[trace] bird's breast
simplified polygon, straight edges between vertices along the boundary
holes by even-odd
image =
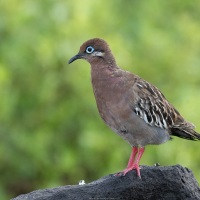
[[[100,115],[107,125],[111,127],[112,129],[116,130],[120,129],[120,127],[124,120],[128,119],[132,112],[127,102],[126,103],[127,96],[127,92],[123,92],[124,85],[124,81],[119,78],[121,77],[113,77],[115,78],[104,79],[106,78],[102,79],[97,80],[97,79],[93,80],[93,89],[97,105]]]

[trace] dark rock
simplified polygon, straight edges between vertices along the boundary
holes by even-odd
[[[27,194],[21,195],[11,200],[86,200],[126,200],[127,199],[134,200],[150,199],[155,200],[166,200],[164,199],[175,200],[173,199],[179,200],[192,199],[190,200],[200,199],[200,189],[197,182],[194,177],[190,170],[179,165],[174,166],[163,167],[159,166],[142,166],[141,173],[141,179],[138,178],[135,171],[132,171],[126,174],[126,176],[117,176],[109,175],[87,184],[83,185],[71,185],[59,187],[51,189],[38,190]]]

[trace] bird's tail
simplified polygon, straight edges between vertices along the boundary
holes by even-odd
[[[175,136],[186,139],[191,140],[200,140],[200,134],[198,133],[194,130],[188,127],[183,129],[179,127],[174,127],[170,130],[172,130],[172,135]]]

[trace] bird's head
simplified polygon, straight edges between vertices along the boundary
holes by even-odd
[[[80,48],[79,53],[70,59],[68,63],[70,63],[69,64],[78,59],[84,59],[88,61],[92,66],[92,64],[103,63],[115,63],[115,60],[107,43],[103,40],[98,38],[93,38],[95,39],[91,39],[83,43]]]

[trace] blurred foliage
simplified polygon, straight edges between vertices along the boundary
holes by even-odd
[[[154,0],[142,1],[104,0],[74,0],[63,1],[45,0],[41,1],[21,0],[0,0],[0,164],[0,199],[5,199],[40,188],[55,187],[60,185],[77,184],[79,180],[83,179],[87,182],[94,180],[109,173],[115,173],[125,168],[131,149],[129,145],[115,134],[102,122],[97,111],[90,81],[90,65],[83,61],[78,61],[69,66],[66,61],[78,52],[80,46],[85,40],[95,37],[100,37],[108,41],[118,63],[122,68],[135,73],[157,86],[182,114],[187,119],[197,125],[197,131],[200,131],[199,119],[200,115],[200,19],[200,2],[196,0],[192,1],[185,0],[165,1]],[[168,143],[158,146],[148,146],[140,164],[152,165],[157,162],[163,165],[174,165],[178,163],[191,169],[200,182],[200,143],[176,138]]]

